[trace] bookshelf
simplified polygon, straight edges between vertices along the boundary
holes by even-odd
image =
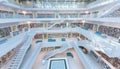
[[[99,32],[100,31],[105,34],[107,34],[107,35],[112,37],[119,38],[120,34],[120,28],[117,28],[106,26],[101,25],[99,28]]]

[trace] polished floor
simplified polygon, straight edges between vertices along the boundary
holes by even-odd
[[[84,67],[82,63],[74,49],[70,49],[68,50],[67,50],[64,52],[56,55],[52,58],[67,58],[68,61],[68,65],[70,69],[84,69]],[[48,54],[48,51],[44,51],[40,52],[40,53],[35,62],[32,68],[33,69],[47,69],[48,63],[49,62],[45,62],[43,65],[42,58],[47,52]],[[71,52],[73,54],[74,58],[68,57],[66,55],[67,52]]]

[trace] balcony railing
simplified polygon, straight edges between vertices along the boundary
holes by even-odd
[[[11,18],[39,18],[43,19],[44,18],[79,18],[92,17],[97,17],[97,15],[95,14],[83,14],[85,15],[79,14],[71,14],[57,15],[53,15],[55,14],[51,15],[39,15],[35,16],[31,14],[30,15],[26,14],[27,15],[21,14],[17,14],[9,13],[5,13],[1,12],[0,15],[0,19]]]

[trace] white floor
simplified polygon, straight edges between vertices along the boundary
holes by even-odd
[[[77,54],[74,50],[75,49],[70,49],[60,54],[55,55],[54,58],[67,58],[68,60],[68,64],[70,69],[84,69],[83,65],[79,58]],[[43,64],[42,62],[42,58],[47,52],[48,51],[44,51],[40,52],[40,53],[34,64],[32,69],[47,69],[47,65],[48,63],[47,62]],[[68,57],[66,55],[67,52],[71,52],[73,54],[74,58]]]

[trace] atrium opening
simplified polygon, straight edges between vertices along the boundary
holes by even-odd
[[[0,0],[0,69],[120,69],[120,0]]]

